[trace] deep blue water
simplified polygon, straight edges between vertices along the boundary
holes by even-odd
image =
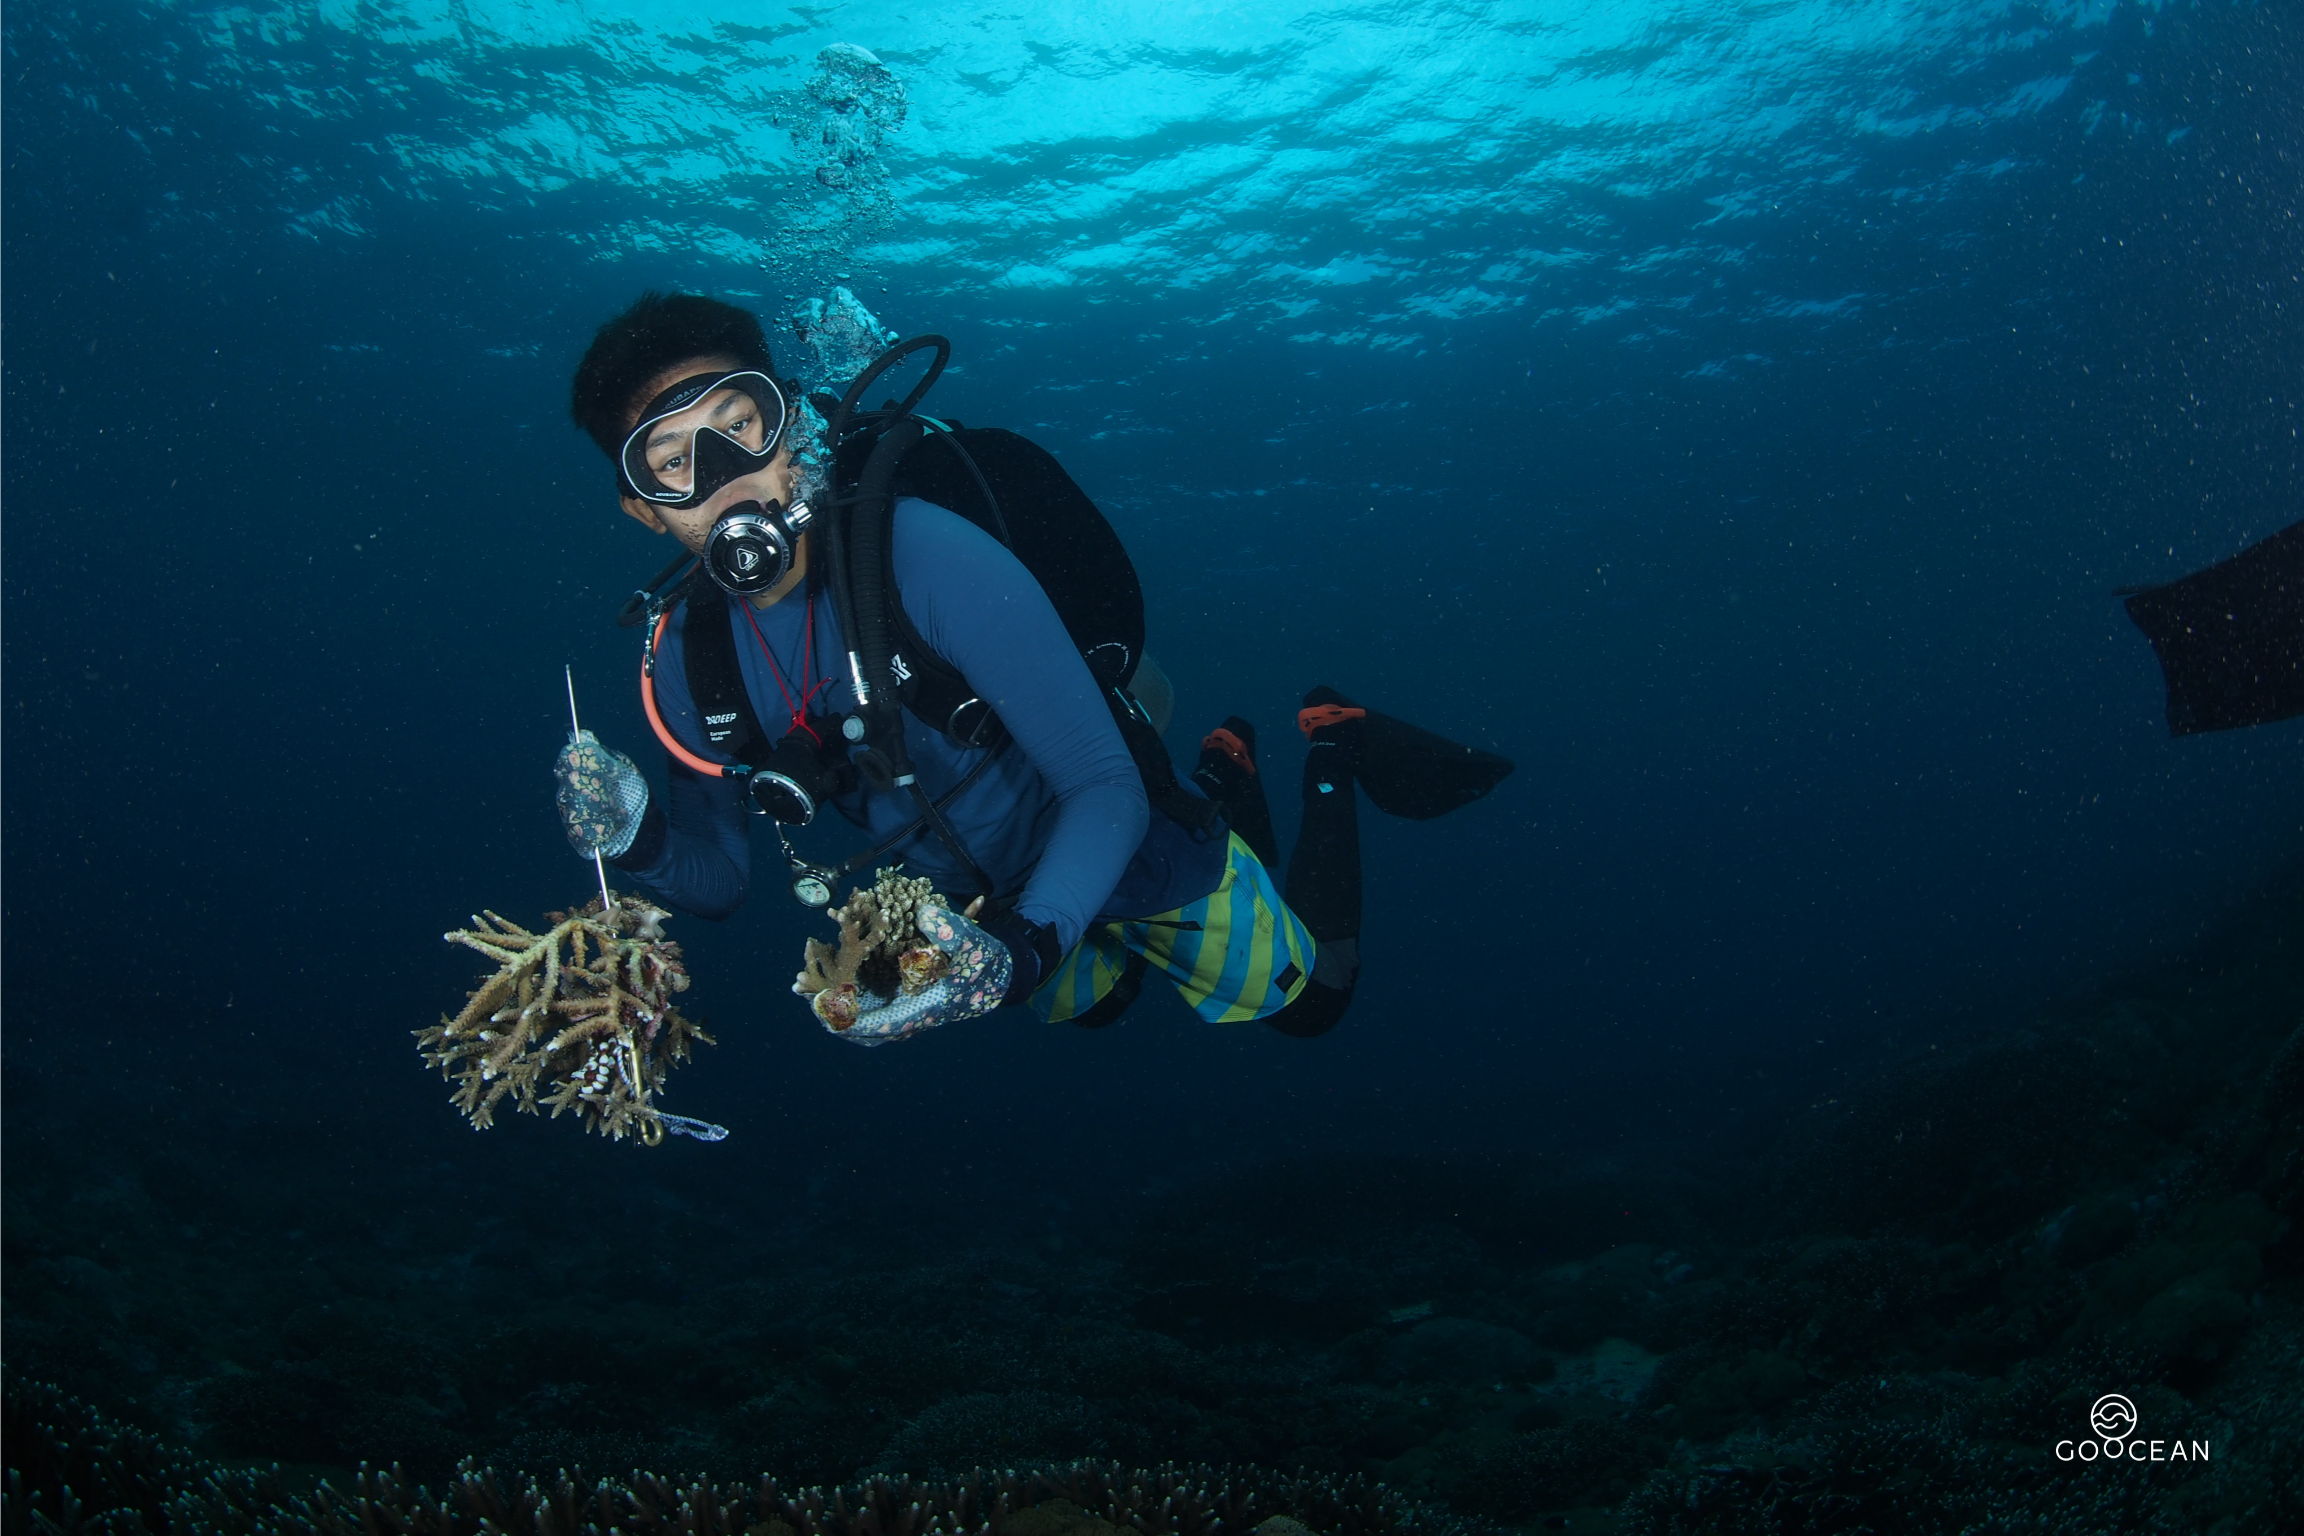
[[[18,3],[5,25],[6,1003],[12,1190],[20,1211],[198,1170],[167,1211],[185,1233],[391,1230],[427,1252],[473,1248],[513,1196],[804,1235],[813,1221],[1081,1242],[1131,1203],[1271,1165],[1403,1160],[1515,1177],[1552,1162],[1675,1167],[1759,1149],[1879,1062],[2021,1026],[2043,1004],[2180,955],[2304,849],[2300,722],[2170,741],[2155,662],[2112,593],[2203,566],[2294,520],[2299,502],[2304,28],[2275,3],[1735,3],[770,9],[734,22],[686,5]],[[666,553],[614,511],[603,464],[565,418],[566,377],[594,326],[647,286],[700,288],[782,317],[840,281],[895,328],[953,337],[945,413],[1025,429],[1056,451],[1125,532],[1151,597],[1152,646],[1179,686],[1178,753],[1227,712],[1257,718],[1289,783],[1296,694],[1320,680],[1514,756],[1521,769],[1489,802],[1429,826],[1370,817],[1366,980],[1346,1025],[1315,1043],[1198,1025],[1166,998],[1093,1035],[998,1018],[869,1054],[822,1035],[784,990],[810,922],[770,891],[725,925],[679,925],[719,1047],[676,1077],[670,1107],[734,1126],[728,1143],[638,1151],[524,1119],[475,1137],[408,1040],[471,982],[438,935],[481,905],[528,917],[585,895],[549,803],[567,661],[602,736],[644,756],[632,639],[609,614]],[[908,101],[840,105],[819,54],[838,43],[876,53]],[[1637,1236],[1648,1213],[1626,1208],[1562,1244]]]

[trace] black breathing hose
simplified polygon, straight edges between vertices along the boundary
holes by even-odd
[[[889,550],[892,521],[891,485],[896,465],[921,436],[923,427],[908,415],[891,424],[876,443],[862,473],[847,524],[850,543],[847,574],[863,578],[849,582],[857,628],[853,632],[870,698],[860,701],[869,725],[890,718],[897,705],[893,667],[894,625],[889,603],[892,578]],[[909,773],[900,730],[883,733],[892,744],[891,758],[900,777]]]

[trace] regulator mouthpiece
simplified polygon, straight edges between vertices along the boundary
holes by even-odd
[[[788,510],[779,504],[750,501],[733,504],[709,530],[701,557],[708,576],[725,592],[747,599],[771,589],[791,572],[795,561],[797,538],[813,518],[806,502],[796,502]]]

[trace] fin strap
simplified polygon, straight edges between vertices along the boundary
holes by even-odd
[[[1220,726],[1210,732],[1201,743],[1202,750],[1218,750],[1248,775],[1255,776],[1258,771],[1252,756],[1245,745],[1235,733]]]
[[[1299,730],[1309,740],[1318,730],[1350,721],[1365,719],[1367,712],[1364,708],[1325,704],[1306,707],[1300,710],[1297,719]]]

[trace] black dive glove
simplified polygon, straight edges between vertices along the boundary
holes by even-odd
[[[1004,1003],[1023,1002],[1047,977],[1053,974],[1061,957],[1058,932],[1052,925],[1030,921],[1008,907],[978,919],[982,930],[1002,943],[1010,955],[1012,972]]]

